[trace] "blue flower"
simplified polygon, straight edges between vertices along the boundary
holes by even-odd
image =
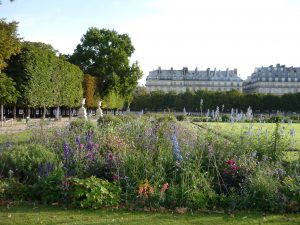
[[[171,139],[173,144],[173,152],[175,157],[177,161],[182,161],[183,159],[182,155],[180,153],[180,148],[176,135],[174,135],[176,134],[172,135]]]
[[[180,150],[179,143],[178,143],[176,135],[172,135],[171,139],[173,144],[173,150],[174,154],[179,153],[180,153]]]

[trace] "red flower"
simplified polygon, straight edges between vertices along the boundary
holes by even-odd
[[[227,164],[231,165],[235,165],[235,161],[233,160],[229,160],[228,159]]]

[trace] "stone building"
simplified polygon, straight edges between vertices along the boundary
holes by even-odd
[[[199,90],[218,91],[223,91],[238,90],[242,92],[242,80],[237,74],[237,69],[231,70],[221,71],[216,69],[212,70],[209,68],[203,71],[196,69],[192,71],[185,67],[181,70],[175,70],[172,68],[169,70],[162,70],[160,67],[156,70],[151,71],[147,77],[146,82],[146,87],[150,92],[160,90],[165,92],[174,91],[178,93],[188,91],[186,90],[195,91]]]
[[[300,92],[300,68],[291,67],[287,67],[284,65],[277,64],[276,66],[263,67],[255,69],[254,73],[244,81],[243,88],[244,93],[268,93],[277,95],[281,95],[287,93],[295,93]]]

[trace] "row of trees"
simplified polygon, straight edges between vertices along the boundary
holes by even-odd
[[[137,62],[130,64],[129,59],[133,53],[134,49],[130,37],[126,34],[119,34],[113,30],[90,28],[83,37],[72,55],[62,55],[55,51],[51,45],[37,42],[22,42],[17,33],[17,22],[8,23],[4,20],[0,20],[0,92],[1,114],[1,122],[3,119],[3,105],[14,107],[18,106],[24,108],[43,108],[43,118],[46,114],[46,108],[53,107],[59,108],[61,106],[70,108],[79,106],[82,97],[86,97],[86,105],[89,109],[97,107],[97,102],[101,99],[103,102],[103,107],[113,109],[120,109],[132,102],[134,90],[138,84],[138,80],[142,77],[142,73]]]
[[[52,46],[43,43],[23,42],[21,52],[16,55],[11,57],[5,70],[5,73],[13,79],[16,83],[17,90],[20,94],[17,103],[18,106],[32,108],[43,108],[43,118],[46,114],[46,108],[53,107],[58,107],[62,106],[67,107],[76,107],[80,104],[83,94],[82,81],[83,83],[83,72],[76,66],[70,63],[63,57],[56,56],[56,52]]]
[[[243,109],[245,112],[250,105],[253,110],[258,110],[266,112],[270,112],[276,110],[296,112],[300,112],[300,93],[292,94],[286,94],[282,96],[277,96],[269,94],[244,94],[235,90],[227,92],[218,92],[202,91],[192,92],[188,91],[184,93],[177,94],[174,92],[165,93],[161,91],[157,91],[149,93],[144,87],[139,87],[136,91],[131,105],[131,109],[136,110],[145,110],[154,111],[171,110],[182,111],[184,107],[187,111],[194,112],[199,112],[201,111],[205,112],[209,109],[216,109],[217,105],[221,108],[224,104],[224,111],[230,112],[232,108]],[[203,103],[201,105],[201,98]]]

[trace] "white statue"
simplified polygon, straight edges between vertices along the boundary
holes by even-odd
[[[96,117],[98,118],[103,117],[103,113],[101,107],[102,103],[101,99],[98,103],[98,109],[96,111]]]
[[[78,118],[82,118],[87,119],[87,114],[86,110],[84,106],[85,104],[85,100],[87,99],[83,98],[81,102],[82,105],[81,106],[78,111]]]
[[[85,100],[87,99],[83,98],[81,102],[83,108],[84,104],[85,106]]]

